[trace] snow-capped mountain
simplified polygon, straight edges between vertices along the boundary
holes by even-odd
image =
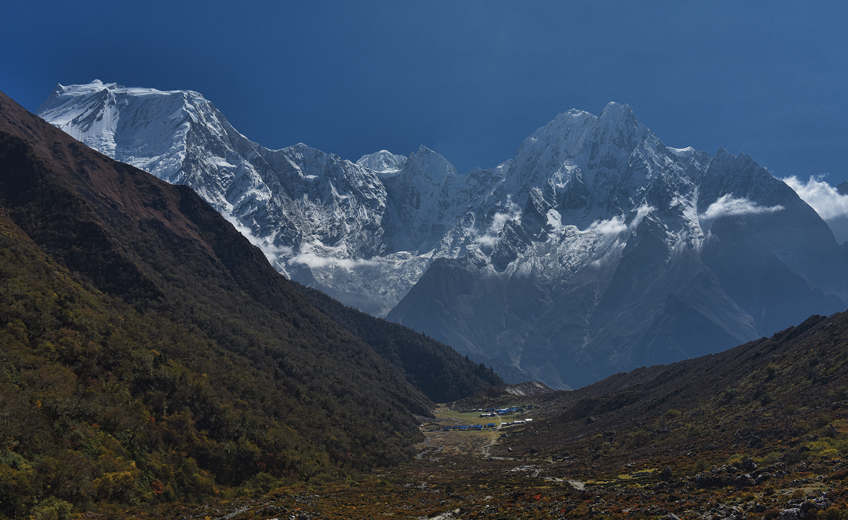
[[[301,144],[277,150],[266,149],[242,136],[211,103],[196,92],[130,88],[98,81],[86,85],[58,86],[37,113],[43,118],[88,145],[116,159],[144,169],[166,181],[190,186],[261,247],[278,270],[305,284],[319,288],[346,303],[384,316],[421,274],[428,263],[404,252],[396,255],[385,244],[382,227],[387,201],[386,189],[373,170]],[[371,156],[382,174],[390,174],[406,160],[388,154]],[[399,272],[401,292],[373,282]]]
[[[576,109],[560,115],[525,140],[513,158],[494,168],[460,175],[444,157],[423,146],[405,158],[384,150],[352,162],[301,144],[275,151],[263,148],[239,134],[213,106],[196,92],[132,89],[98,82],[57,88],[39,111],[40,116],[105,154],[143,168],[165,180],[191,186],[263,248],[278,271],[351,305],[402,323],[441,340],[482,361],[515,368],[555,386],[580,386],[620,370],[717,351],[800,322],[810,314],[844,310],[848,285],[837,244],[825,222],[786,185],[746,156],[671,148],[636,120],[628,106],[611,103],[597,116]]]
[[[396,173],[403,167],[407,160],[407,156],[393,154],[385,149],[381,151],[363,156],[356,163],[380,175],[384,176]]]
[[[388,317],[446,342],[462,351],[483,354],[512,363],[546,382],[580,386],[622,370],[705,354],[774,332],[816,313],[831,313],[844,308],[846,281],[837,245],[828,226],[795,192],[744,155],[734,156],[722,149],[714,156],[688,149],[669,148],[635,119],[629,107],[611,104],[597,117],[577,110],[562,114],[524,141],[492,199],[509,200],[522,210],[507,214],[494,240],[453,260],[437,260]]]

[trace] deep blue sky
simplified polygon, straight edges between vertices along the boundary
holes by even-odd
[[[153,1],[141,2],[20,0],[5,6],[0,42],[0,89],[33,112],[58,84],[86,83],[94,79],[136,87],[197,90],[214,103],[243,135],[267,147],[278,148],[300,142],[351,159],[383,148],[405,155],[423,144],[445,155],[462,174],[477,166],[491,167],[513,156],[524,137],[572,107],[598,114],[609,100],[630,104],[638,118],[670,146],[747,153],[778,177],[828,174],[831,184],[848,179],[848,2],[628,1],[373,1],[367,2]]]

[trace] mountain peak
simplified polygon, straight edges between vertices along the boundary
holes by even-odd
[[[99,92],[106,90],[111,90],[124,89],[127,88],[114,82],[112,83],[105,83],[98,79],[96,79],[91,82],[85,84],[63,85],[59,82],[54,89],[54,94],[81,95]]]
[[[407,175],[413,175],[417,177],[423,176],[429,179],[434,183],[441,185],[448,177],[457,175],[455,167],[444,157],[440,154],[430,149],[422,144],[416,152],[410,154],[403,168]]]
[[[371,170],[378,175],[389,175],[398,173],[406,162],[408,158],[405,156],[393,154],[387,150],[381,150],[371,154],[364,155],[355,163]]]
[[[614,135],[629,135],[634,136],[641,125],[637,121],[635,115],[629,105],[609,102],[598,117],[598,129],[601,134]],[[628,146],[633,143],[628,142]]]
[[[599,119],[602,120],[627,120],[631,119],[635,121],[635,116],[631,108],[626,104],[620,104],[616,102],[609,102],[601,112]]]

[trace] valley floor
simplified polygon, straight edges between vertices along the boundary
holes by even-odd
[[[427,440],[416,446],[417,456],[402,466],[382,470],[345,481],[315,485],[304,484],[213,505],[181,505],[143,512],[131,510],[120,516],[144,518],[205,519],[371,519],[378,518],[421,519],[478,518],[482,519],[605,518],[722,518],[847,518],[848,506],[848,463],[832,456],[794,456],[806,450],[792,450],[812,437],[783,439],[770,445],[767,436],[738,431],[717,432],[695,450],[681,442],[659,443],[616,455],[593,456],[588,444],[573,443],[571,452],[558,457],[538,456],[520,448],[510,451],[510,436],[507,418],[493,420],[501,427],[494,431],[444,431],[445,427],[493,422],[479,417],[479,412],[462,413],[439,407],[435,420],[421,426]],[[837,431],[845,425],[837,418],[828,427]],[[768,453],[786,453],[781,462]]]

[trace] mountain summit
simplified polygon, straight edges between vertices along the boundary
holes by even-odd
[[[354,162],[301,145],[275,150],[264,149],[238,133],[214,107],[197,93],[131,89],[98,83],[57,88],[38,114],[97,149],[150,171],[161,178],[191,186],[261,246],[279,272],[351,305],[422,331],[499,370],[509,379],[507,368],[521,370],[511,380],[536,378],[558,387],[585,385],[613,373],[646,364],[664,363],[719,350],[780,330],[813,314],[828,314],[845,308],[848,286],[838,246],[827,224],[785,184],[744,154],[733,155],[722,149],[713,156],[688,148],[670,148],[638,121],[629,106],[610,102],[598,116],[577,109],[565,112],[524,140],[513,158],[496,167],[460,175],[444,157],[423,146],[405,158],[383,150]]]

